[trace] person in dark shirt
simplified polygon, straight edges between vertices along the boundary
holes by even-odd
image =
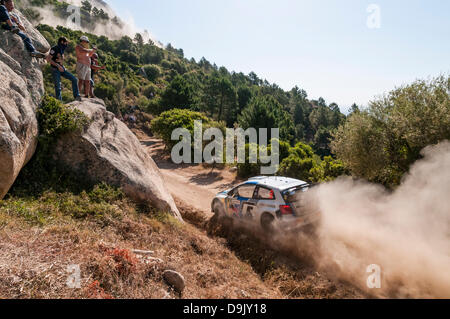
[[[90,92],[90,97],[92,98],[96,98],[95,94],[94,93],[95,79],[95,75],[99,70],[103,70],[107,67],[105,66],[99,66],[98,62],[98,58],[99,58],[97,53],[94,53],[91,58],[91,78],[90,83],[91,81]]]
[[[77,79],[74,75],[67,71],[63,65],[64,61],[64,53],[69,43],[66,37],[62,37],[58,39],[58,44],[51,49],[50,54],[46,57],[47,61],[51,64],[52,69],[52,73],[55,87],[55,97],[60,100],[62,100],[61,87],[61,76],[71,81],[72,85],[73,96],[77,101],[81,101],[81,97],[79,93],[78,83]]]
[[[13,0],[1,0],[0,5],[0,22],[2,29],[10,31],[18,35],[23,41],[26,49],[32,57],[41,58],[45,58],[46,55],[36,50],[30,38],[25,34],[26,30],[21,21],[20,17],[12,12],[15,8]]]

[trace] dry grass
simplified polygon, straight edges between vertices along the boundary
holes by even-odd
[[[276,247],[257,232],[240,227],[234,228],[213,218],[209,220],[195,209],[177,203],[187,224],[182,224],[170,216],[137,206],[123,197],[121,193],[103,186],[88,193],[78,194],[45,192],[38,198],[22,198],[12,197],[0,202],[0,298],[201,298],[360,298],[365,296],[349,284],[331,280],[323,273],[319,273],[309,257],[298,254],[289,248]],[[170,289],[163,280],[162,273],[168,269],[180,272],[186,278],[186,288],[181,296]],[[79,265],[81,272],[81,288],[74,289],[67,287],[68,265]],[[134,249],[154,251],[151,257],[134,254]]]
[[[344,282],[332,279],[327,274],[325,270],[319,272],[314,260],[307,252],[310,247],[306,247],[306,244],[302,247],[298,236],[310,236],[302,234],[283,235],[279,238],[268,236],[251,225],[238,224],[229,219],[218,221],[214,215],[206,225],[208,233],[212,236],[218,236],[224,238],[227,246],[238,258],[249,264],[256,273],[260,276],[266,285],[276,291],[285,298],[313,299],[322,298],[345,299],[352,298],[366,298],[366,294],[348,282]]]
[[[298,246],[298,237],[294,234],[292,238],[284,237],[278,240],[270,239],[259,230],[249,225],[240,225],[228,219],[220,220],[215,216],[209,220],[201,213],[177,200],[177,204],[185,220],[201,229],[205,229],[210,238],[218,240],[240,260],[251,267],[253,272],[259,276],[266,286],[283,298],[308,298],[365,298],[366,294],[349,283],[332,279],[324,272],[319,272],[314,260],[307,252],[310,248]],[[289,244],[280,245],[280,241]]]
[[[43,205],[43,199],[23,201],[22,206],[18,204],[19,199],[9,199],[0,203],[0,295],[4,298],[180,298],[163,281],[162,272],[168,268],[182,273],[186,280],[186,288],[181,298],[279,298],[283,296],[267,287],[249,265],[239,259],[223,245],[222,240],[207,237],[206,233],[189,224],[183,225],[165,214],[144,213],[132,204],[124,200],[116,201],[112,204],[101,203],[103,212],[102,216],[88,215],[76,219],[61,210],[64,205],[50,204]],[[81,273],[81,289],[70,289],[66,284],[69,274],[66,267],[73,264],[80,265]],[[134,254],[132,249],[152,250],[156,259]],[[105,207],[111,208],[111,215],[105,212]],[[21,212],[13,211],[16,207],[23,207]]]

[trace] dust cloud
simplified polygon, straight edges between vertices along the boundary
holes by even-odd
[[[321,185],[307,193],[310,200],[315,201],[322,214],[322,220],[318,232],[318,243],[312,253],[319,267],[339,279],[351,282],[372,295],[379,297],[418,298],[450,298],[450,142],[446,141],[438,145],[425,148],[422,152],[423,158],[414,164],[400,186],[393,192],[389,192],[380,186],[345,178]],[[368,271],[368,267],[374,264],[381,268],[381,288],[368,289],[367,279],[374,273]]]

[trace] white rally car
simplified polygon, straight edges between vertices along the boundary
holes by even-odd
[[[224,191],[216,195],[212,202],[211,208],[214,213],[219,216],[226,216],[245,220],[249,220],[259,225],[266,231],[272,231],[275,225],[285,230],[295,230],[300,229],[306,226],[316,226],[319,220],[319,213],[305,202],[303,194],[309,190],[312,186],[304,181],[285,177],[267,176],[261,176],[252,178],[245,182],[229,190]]]

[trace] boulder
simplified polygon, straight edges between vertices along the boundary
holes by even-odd
[[[168,212],[181,221],[182,219],[172,197],[166,188],[160,172],[152,158],[145,152],[136,136],[132,133],[124,123],[115,118],[114,114],[107,111],[103,101],[99,99],[85,99],[81,102],[71,102],[71,106],[83,112],[91,121],[89,125],[83,132],[67,134],[58,139],[53,156],[55,160],[72,170],[79,173],[88,180],[95,182],[104,182],[122,188],[125,194],[134,200],[148,203],[160,210]]]
[[[0,200],[4,197],[12,185],[23,166],[30,160],[36,149],[38,132],[38,126],[36,116],[36,111],[44,93],[43,78],[40,66],[42,62],[30,57],[29,53],[25,50],[23,42],[19,36],[0,29]],[[51,48],[39,32],[19,13],[21,17],[28,34],[39,51],[46,52]]]
[[[185,280],[183,276],[179,273],[175,271],[171,270],[165,270],[163,273],[163,277],[167,284],[171,286],[175,291],[181,294],[183,291],[185,287]]]

